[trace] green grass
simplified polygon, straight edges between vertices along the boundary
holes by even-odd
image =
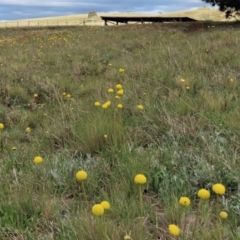
[[[105,240],[109,239],[120,240],[129,234],[133,240],[173,239],[168,232],[168,224],[176,224],[182,231],[178,239],[233,239],[240,239],[240,198],[239,185],[240,179],[239,148],[240,138],[239,116],[240,97],[239,86],[240,58],[238,52],[240,38],[239,32],[233,28],[226,31],[217,27],[189,33],[162,24],[127,26],[110,28],[96,27],[6,29],[0,29],[0,121],[5,127],[1,130],[0,173],[0,239],[14,239]],[[111,209],[106,211],[102,217],[98,218],[92,215],[91,209],[93,205],[105,200],[111,204]],[[140,202],[139,188],[134,182],[134,176],[140,173],[147,177],[147,182],[142,188],[143,207]],[[197,193],[200,188],[210,189],[212,198],[199,204]],[[116,99],[114,94],[106,92],[108,88],[115,88],[116,84],[122,84],[125,93],[120,99]],[[221,183],[227,188],[226,195],[218,197],[211,191],[215,183]],[[75,175],[80,170],[87,171],[88,177],[84,183],[86,198],[81,183],[76,180]],[[184,209],[177,201],[183,196],[191,198],[191,205]],[[97,100],[102,104],[109,100],[112,104],[106,109],[93,106]],[[228,213],[228,218],[222,221],[217,214],[224,209]],[[42,156],[43,164],[35,165],[33,161],[35,156]],[[123,104],[123,109],[116,108],[118,103]],[[144,106],[143,111],[136,108],[140,104]],[[31,133],[24,132],[27,127],[31,127]],[[62,93],[71,94],[70,99]],[[119,73],[120,68],[124,69],[125,73]]]

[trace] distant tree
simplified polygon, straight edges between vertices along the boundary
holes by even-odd
[[[235,16],[240,15],[240,0],[201,0],[207,3],[209,3],[213,6],[217,5],[218,7],[219,5],[219,10],[225,12],[226,16],[226,18],[233,17],[237,17]]]
[[[91,18],[98,15],[97,14],[95,11],[90,11],[88,14],[88,18]]]

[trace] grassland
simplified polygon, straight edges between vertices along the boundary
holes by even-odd
[[[239,88],[240,70],[239,44],[240,40],[239,31],[233,27],[226,30],[207,23],[204,30],[183,32],[171,25],[140,25],[110,28],[90,27],[0,29],[0,71],[1,83],[0,122],[5,126],[0,131],[1,150],[0,155],[1,167],[0,196],[0,239],[113,240],[120,240],[129,235],[133,240],[178,239],[214,240],[224,239],[235,240],[240,238],[240,194],[239,190],[240,174],[239,154],[240,132],[239,118],[240,94]],[[93,205],[107,200],[112,207],[100,217],[94,216],[91,211]],[[181,230],[180,236],[173,238],[168,231],[169,224],[176,224]],[[226,194],[218,195],[212,191],[212,185],[220,183],[226,187]],[[202,200],[197,196],[198,190],[204,188],[211,192],[210,200]],[[144,185],[134,184],[135,174],[144,174],[148,180]],[[79,170],[87,171],[88,177],[84,182],[77,181],[76,174]],[[179,199],[184,196],[190,198],[192,204],[184,207],[179,204]],[[125,92],[116,99],[116,84],[122,85]],[[228,212],[228,218],[222,220],[219,216],[220,211]],[[33,161],[36,156],[41,156],[44,162],[37,164]],[[108,101],[112,103],[105,109],[101,106]],[[108,88],[113,88],[114,93],[108,93]],[[93,104],[98,101],[102,104],[98,107]],[[118,108],[117,104],[122,104],[123,108]],[[144,109],[138,109],[138,105],[142,105]]]

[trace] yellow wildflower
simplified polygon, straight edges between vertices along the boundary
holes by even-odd
[[[122,94],[123,96],[124,91],[125,90],[121,89],[117,91],[117,95],[121,96]]]
[[[116,86],[116,90],[117,89],[119,90],[123,88],[121,84],[117,84]]]
[[[124,238],[124,240],[131,240],[131,237],[128,235],[127,234]]]
[[[174,224],[170,224],[168,227],[168,229],[171,235],[174,236],[178,236],[180,234],[180,230],[179,227]]]
[[[18,149],[16,147],[12,147],[12,151],[14,151]]]
[[[94,105],[95,106],[97,107],[101,105],[100,102],[95,102]]]
[[[107,133],[106,135],[105,133],[104,138],[107,139],[108,137]]]
[[[39,164],[43,162],[43,161],[42,157],[38,156],[36,156],[33,161],[34,161],[35,164]]]
[[[226,192],[225,186],[219,183],[215,184],[214,184],[212,188],[213,191],[217,194],[221,195],[225,194],[225,190]]]
[[[66,96],[68,94],[65,92],[63,92],[63,96]]]
[[[81,170],[82,171],[78,171],[76,174],[76,179],[79,181],[83,181],[87,179],[87,173],[85,171]]]
[[[134,178],[134,182],[137,184],[142,184],[146,183],[147,179],[146,179],[145,175],[141,174],[137,174]]]
[[[116,99],[120,99],[120,96],[116,95],[115,97]]]
[[[229,81],[232,83],[233,81],[234,83],[234,79],[231,78]]]
[[[184,79],[180,79],[180,81],[181,83],[185,83],[185,80]]]
[[[219,214],[220,218],[225,219],[228,217],[228,213],[224,211],[221,211]]]
[[[104,209],[110,209],[110,203],[107,201],[102,201],[100,204],[102,205]]]
[[[112,66],[111,62],[110,64],[109,62],[108,66]]]
[[[189,206],[191,202],[189,198],[187,197],[181,197],[179,200],[179,204],[183,205],[184,206]]]
[[[111,101],[107,101],[105,104],[109,107],[111,105]]]
[[[3,129],[4,129],[4,124],[2,123],[0,123],[0,130]]]
[[[108,107],[108,105],[106,103],[102,105],[103,110],[104,109],[107,109]]]
[[[123,68],[119,68],[119,73],[124,73],[125,71],[125,69]]]
[[[122,109],[123,107],[123,105],[122,104],[118,104],[117,107],[117,108]]]
[[[92,213],[96,216],[102,216],[104,213],[104,209],[102,205],[100,204],[95,204],[92,208]]]
[[[139,105],[136,107],[140,110],[143,110],[145,108],[141,105]]]
[[[67,98],[71,98],[71,94],[67,94],[66,96]]]
[[[35,93],[33,96],[35,97],[33,98],[37,98],[38,96],[39,95]]]
[[[115,91],[111,88],[109,88],[108,91],[108,93],[113,93]]]
[[[200,197],[200,198],[205,200],[210,198],[210,191],[209,191],[205,189],[200,189],[198,192],[198,197]]]
[[[28,127],[24,130],[28,133],[30,133],[31,132],[31,128],[29,127]]]

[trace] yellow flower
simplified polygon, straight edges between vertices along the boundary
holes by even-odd
[[[115,97],[116,99],[120,99],[120,96],[116,95]]]
[[[4,124],[2,123],[0,123],[0,130],[3,129],[4,129]]]
[[[71,98],[71,94],[67,94],[66,96],[67,98]]]
[[[145,108],[141,105],[139,105],[136,107],[140,110],[143,110]]]
[[[131,240],[131,237],[128,235],[127,234],[124,238],[124,240]]]
[[[103,201],[99,204],[101,204],[105,210],[108,209],[110,209],[110,203],[107,201]]]
[[[78,171],[76,174],[76,179],[79,181],[83,181],[87,179],[87,173],[85,171],[81,170],[82,171]]]
[[[122,109],[123,107],[123,105],[122,104],[118,104],[117,107],[117,108]]]
[[[124,91],[125,90],[121,89],[117,91],[117,95],[121,95],[119,96],[123,95]]]
[[[65,92],[63,92],[63,96],[66,96],[68,94]]]
[[[111,62],[110,64],[109,62],[108,66],[112,66]]]
[[[213,191],[217,194],[221,195],[225,194],[225,190],[226,192],[225,186],[219,183],[215,184],[214,184],[212,188]]]
[[[181,83],[185,83],[185,80],[183,79],[180,80]]]
[[[234,82],[234,78],[233,80],[232,78],[228,81],[233,82]]]
[[[105,133],[104,138],[107,139],[108,137],[107,133],[106,135]]]
[[[119,73],[124,73],[125,71],[125,69],[123,68],[119,68]]]
[[[18,149],[16,147],[12,147],[13,152],[14,151]]]
[[[28,127],[24,130],[28,133],[30,133],[31,132],[31,128],[29,127]]]
[[[116,86],[116,90],[117,89],[119,90],[123,88],[121,84],[117,84]]]
[[[174,236],[178,236],[180,234],[180,230],[179,227],[174,224],[170,224],[168,227],[168,229],[171,235]]]
[[[187,88],[185,89],[190,90],[190,87],[188,86],[185,87]]]
[[[111,88],[109,88],[108,91],[108,93],[113,93],[115,91]]]
[[[189,206],[191,202],[189,198],[187,197],[181,197],[179,200],[179,204],[183,205],[184,206]]]
[[[35,93],[33,96],[35,97],[33,98],[37,98],[38,96],[39,95]]]
[[[107,101],[105,104],[109,107],[111,105],[111,101]]]
[[[198,197],[200,197],[200,198],[205,200],[210,198],[210,191],[209,191],[205,189],[200,189],[198,192]]]
[[[108,107],[108,105],[106,103],[102,105],[103,110],[104,109],[107,109]]]
[[[42,157],[38,156],[37,155],[34,159],[34,163],[37,164],[39,164],[43,162],[43,161]]]
[[[146,183],[147,179],[146,178],[143,174],[137,174],[134,179],[134,182],[137,184],[142,184]]]
[[[220,218],[225,219],[228,217],[228,213],[224,211],[221,211],[219,214]]]
[[[102,216],[104,213],[104,207],[100,204],[95,204],[92,208],[92,213],[96,216]]]
[[[95,106],[97,107],[101,105],[100,102],[95,102],[94,105]]]

